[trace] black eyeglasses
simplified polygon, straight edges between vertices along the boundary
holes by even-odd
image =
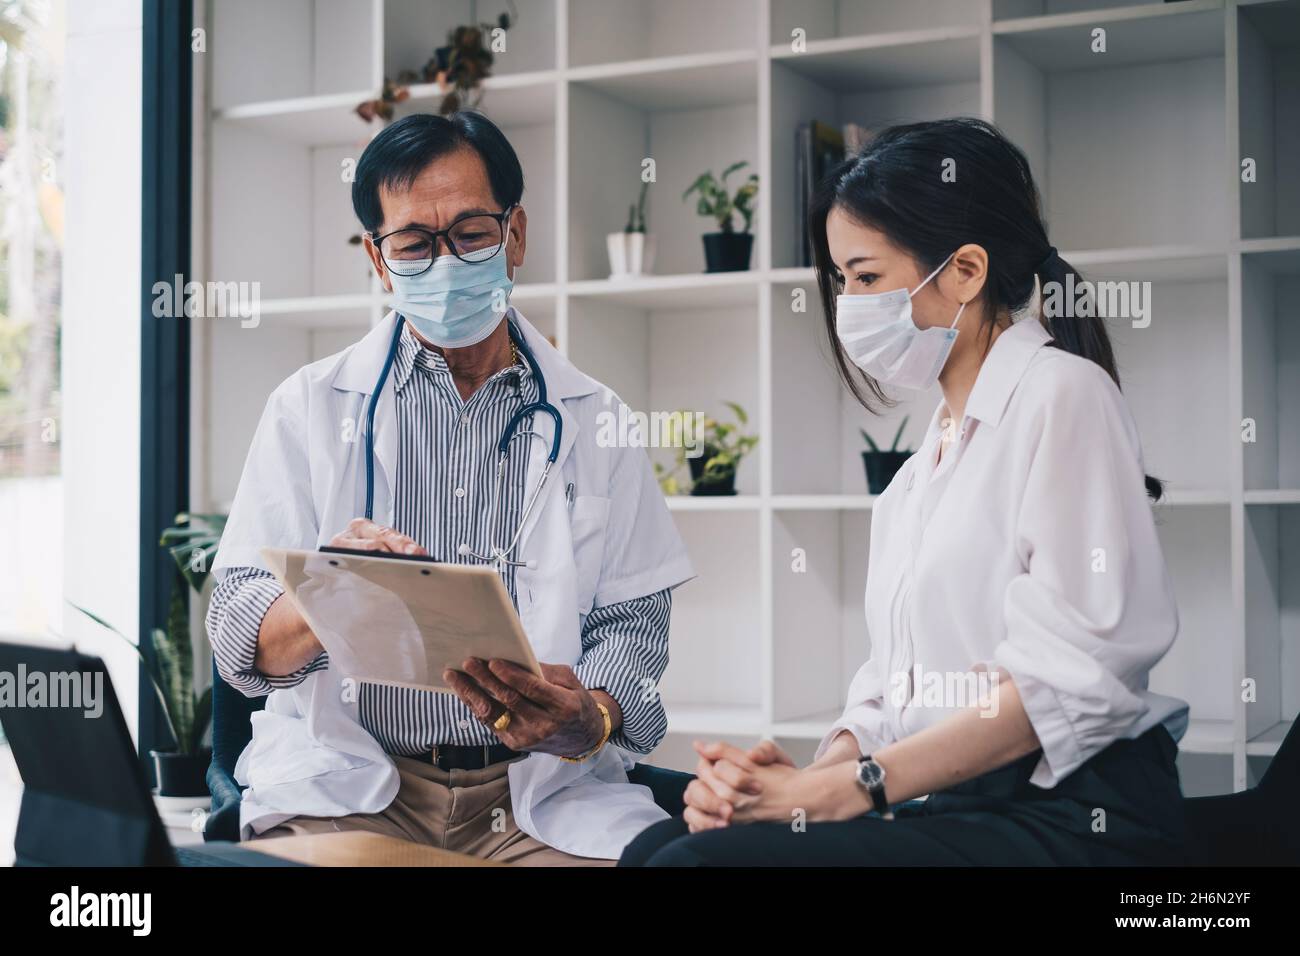
[[[443,230],[433,231],[413,227],[372,238],[389,272],[405,277],[417,276],[430,269],[437,256],[438,240],[443,240],[453,256],[467,263],[487,261],[499,253],[505,242],[506,223],[514,207],[512,206],[500,213],[477,213],[462,217]]]

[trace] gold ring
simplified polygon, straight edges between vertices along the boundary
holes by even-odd
[[[509,711],[505,711],[497,718],[493,725],[494,731],[503,732],[507,730],[510,724],[512,717]]]

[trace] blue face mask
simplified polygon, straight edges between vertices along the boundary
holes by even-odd
[[[451,255],[437,257],[428,270],[416,276],[401,276],[388,272],[394,291],[393,306],[426,341],[443,348],[459,348],[474,345],[484,340],[494,331],[506,313],[513,282],[507,275],[505,250],[501,249],[491,258],[481,262],[465,262]]]

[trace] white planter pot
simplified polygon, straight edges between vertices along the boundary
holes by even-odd
[[[607,248],[610,264],[610,277],[615,278],[650,274],[652,270],[655,250],[655,240],[652,234],[618,232],[607,234]]]

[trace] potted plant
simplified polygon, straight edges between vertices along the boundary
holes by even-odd
[[[607,234],[607,246],[610,263],[611,278],[648,274],[652,269],[655,248],[654,237],[648,234],[646,228],[645,205],[649,183],[643,181],[637,203],[630,206],[627,223],[622,231]]]
[[[718,179],[710,170],[699,176],[683,194],[683,201],[697,194],[697,214],[716,220],[719,232],[703,234],[707,272],[745,271],[749,268],[753,242],[751,230],[754,209],[753,205],[758,189],[758,176],[753,174],[732,195],[727,189],[727,179],[733,173],[747,166],[747,162],[741,161],[729,165]],[[743,228],[739,233],[734,230],[733,216],[737,212],[743,221]]]
[[[690,496],[727,496],[736,494],[735,483],[737,469],[741,461],[757,444],[759,437],[741,433],[741,429],[749,423],[744,408],[733,402],[724,402],[736,417],[736,424],[727,424],[708,417],[703,418],[702,453],[688,459],[685,442],[673,441],[677,449],[676,460],[673,468],[668,469],[656,462],[655,469],[662,491],[667,495],[681,494],[681,486],[678,476],[681,466],[686,462],[691,477]],[[690,413],[683,412],[683,420]]]
[[[78,605],[71,606],[129,644],[139,656],[159,702],[173,743],[173,749],[150,751],[154,761],[159,797],[193,797],[207,795],[206,773],[212,754],[202,743],[211,720],[211,687],[199,695],[195,693],[193,652],[185,587],[201,592],[217,552],[225,515],[177,515],[176,525],[165,530],[159,543],[168,550],[178,566],[165,628],[152,628],[149,635],[154,657],[149,661],[139,647],[103,619]]]
[[[408,99],[410,85],[422,82],[436,84],[443,95],[439,108],[440,115],[447,115],[461,109],[477,109],[482,99],[482,82],[490,77],[495,58],[489,39],[495,30],[508,31],[518,18],[516,13],[500,13],[495,22],[460,25],[448,31],[446,44],[433,50],[432,55],[419,72],[408,69],[399,71],[396,83],[385,77],[380,97],[362,102],[354,111],[369,123],[377,116],[387,122],[394,116],[394,105]]]
[[[913,451],[909,450],[898,450],[898,446],[908,421],[908,416],[905,416],[897,431],[891,447],[887,450],[881,450],[876,443],[864,429],[859,430],[870,450],[862,452],[869,493],[874,495],[882,493]]]

